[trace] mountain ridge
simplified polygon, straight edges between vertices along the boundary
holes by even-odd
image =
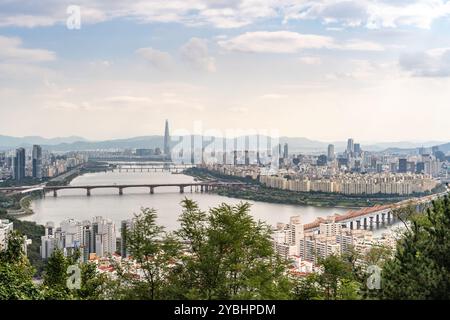
[[[35,136],[16,137],[0,135],[0,150],[7,150],[19,147],[31,148],[33,144],[40,144],[45,149],[53,151],[75,151],[90,150],[152,148],[163,147],[164,136],[160,135],[139,136],[128,138],[114,139],[95,141],[90,140],[77,136],[46,138]],[[336,153],[344,151],[347,145],[346,141],[325,142],[302,137],[289,137],[283,136],[278,138],[281,144],[288,143],[290,152],[318,152],[326,153],[329,144],[334,144]],[[421,147],[428,147],[438,145],[443,152],[450,152],[450,143],[446,143],[438,141],[412,142],[408,141],[400,141],[398,142],[374,142],[370,144],[361,144],[363,150],[379,152],[387,150],[393,152],[412,152]]]

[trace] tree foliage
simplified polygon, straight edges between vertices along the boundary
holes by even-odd
[[[382,275],[382,292],[381,297],[387,299],[450,299],[450,198],[446,197],[432,202],[432,207],[428,208],[425,215],[413,217],[409,224],[409,228],[398,242],[394,258],[385,264]]]
[[[126,290],[120,289],[122,298],[133,299],[149,299],[154,300],[163,298],[163,292],[169,285],[167,281],[172,266],[176,258],[179,254],[179,243],[169,234],[165,232],[163,227],[157,225],[156,221],[157,215],[154,209],[143,208],[140,214],[135,215],[132,229],[126,232],[126,237],[127,249],[142,271],[141,275],[132,270],[131,266],[127,268],[121,268],[121,266],[115,266],[118,270],[119,279],[125,287],[132,287],[132,290]]]
[[[274,252],[270,238],[271,230],[265,223],[255,221],[249,213],[251,206],[247,203],[242,203],[235,205],[222,204],[215,208],[210,209],[208,213],[202,211],[195,202],[186,199],[182,202],[183,212],[179,220],[181,225],[180,230],[176,233],[186,245],[187,253],[181,259],[182,263],[177,274],[180,283],[186,284],[179,293],[181,298],[196,299],[287,299],[290,294],[290,284],[285,274],[286,269],[284,263]]]
[[[0,253],[0,300],[23,300],[40,299],[41,297],[39,290],[32,280],[34,270],[31,266],[23,250],[24,239],[17,231],[13,231],[8,237],[8,242],[7,249],[1,252]]]

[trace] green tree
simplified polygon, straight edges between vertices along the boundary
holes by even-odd
[[[335,255],[331,255],[324,259],[319,259],[318,263],[319,271],[302,278],[297,279],[295,287],[293,291],[295,299],[302,300],[351,300],[360,299],[359,291],[361,286],[354,273],[351,262],[345,257]]]
[[[450,201],[449,196],[432,202],[432,207],[427,209],[425,214],[411,218],[408,229],[398,243],[394,258],[386,262],[382,274],[382,288],[381,297],[387,299],[450,299]]]
[[[95,264],[89,262],[81,264],[81,277],[82,281],[80,289],[76,291],[76,298],[84,300],[99,300],[105,298],[104,289],[107,285],[108,280],[107,276],[98,272]]]
[[[126,237],[127,249],[132,257],[138,264],[142,273],[142,279],[134,273],[131,267],[126,267],[116,266],[121,283],[119,286],[119,294],[122,298],[133,299],[149,299],[153,300],[163,298],[163,291],[167,290],[169,275],[176,259],[179,255],[180,244],[169,234],[165,232],[163,227],[157,225],[156,221],[157,215],[154,209],[143,208],[140,214],[135,215],[132,228],[126,232]]]
[[[24,252],[23,248],[24,238],[16,231],[14,231],[8,235],[8,242],[7,249],[1,252],[0,253],[0,300],[29,300],[40,299],[41,297],[39,290],[32,280],[34,270],[31,266]]]
[[[67,277],[68,279],[67,269],[70,264],[69,259],[66,258],[62,250],[56,249],[49,258],[46,265],[43,277],[43,285],[42,289],[46,299],[53,300],[63,300],[72,298],[70,291],[67,286]]]
[[[191,200],[186,199],[182,202],[183,212],[180,218],[181,228],[177,233],[186,245],[187,253],[181,259],[182,264],[177,271],[179,282],[186,286],[178,286],[181,298],[191,299],[285,299],[289,298],[291,287],[290,281],[285,274],[286,270],[286,265],[274,251],[271,240],[271,230],[267,225],[261,222],[255,222],[249,212],[251,206],[247,203],[242,203],[235,206],[224,204],[209,210],[209,214],[200,210],[197,204]]]

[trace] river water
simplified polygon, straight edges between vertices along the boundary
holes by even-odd
[[[213,194],[190,192],[190,188],[186,186],[184,194],[179,194],[179,187],[157,187],[154,194],[150,194],[149,188],[134,188],[124,189],[122,197],[118,195],[118,189],[95,189],[91,191],[91,196],[87,198],[85,190],[59,190],[56,199],[51,192],[43,198],[33,201],[32,208],[35,214],[21,218],[43,224],[51,220],[58,226],[62,220],[70,218],[78,220],[90,220],[95,216],[102,216],[116,221],[116,229],[120,228],[120,221],[133,217],[133,213],[138,213],[141,207],[148,207],[156,209],[158,214],[158,223],[165,226],[167,230],[175,230],[179,225],[177,221],[182,209],[180,203],[185,197],[195,200],[203,210],[216,206],[224,202],[231,204],[240,203],[240,199],[230,198]],[[143,184],[174,183],[182,183],[193,182],[195,178],[181,174],[173,174],[169,172],[110,172],[90,173],[78,177],[71,182],[72,186],[81,185]],[[265,221],[272,225],[281,222],[288,223],[290,216],[301,215],[305,224],[320,216],[327,216],[348,211],[348,209],[338,208],[325,208],[309,206],[301,206],[265,203],[264,202],[248,201],[252,204],[251,213],[257,219]]]

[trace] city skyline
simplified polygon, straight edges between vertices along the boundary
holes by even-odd
[[[81,29],[67,29],[69,1],[45,1],[39,5],[24,5],[20,2],[0,3],[0,87],[0,122],[3,135],[18,136],[37,135],[49,137],[78,135],[94,140],[161,134],[160,124],[168,117],[172,128],[191,129],[193,121],[202,120],[209,128],[223,130],[231,128],[277,129],[282,136],[303,137],[324,141],[345,140],[349,137],[357,137],[361,141],[388,141],[429,140],[450,141],[450,134],[446,129],[450,111],[446,103],[450,98],[449,46],[450,4],[442,0],[412,1],[294,1],[210,1],[194,0],[169,4],[152,1],[109,3],[97,1],[79,1]],[[19,127],[12,119],[21,119]]]

